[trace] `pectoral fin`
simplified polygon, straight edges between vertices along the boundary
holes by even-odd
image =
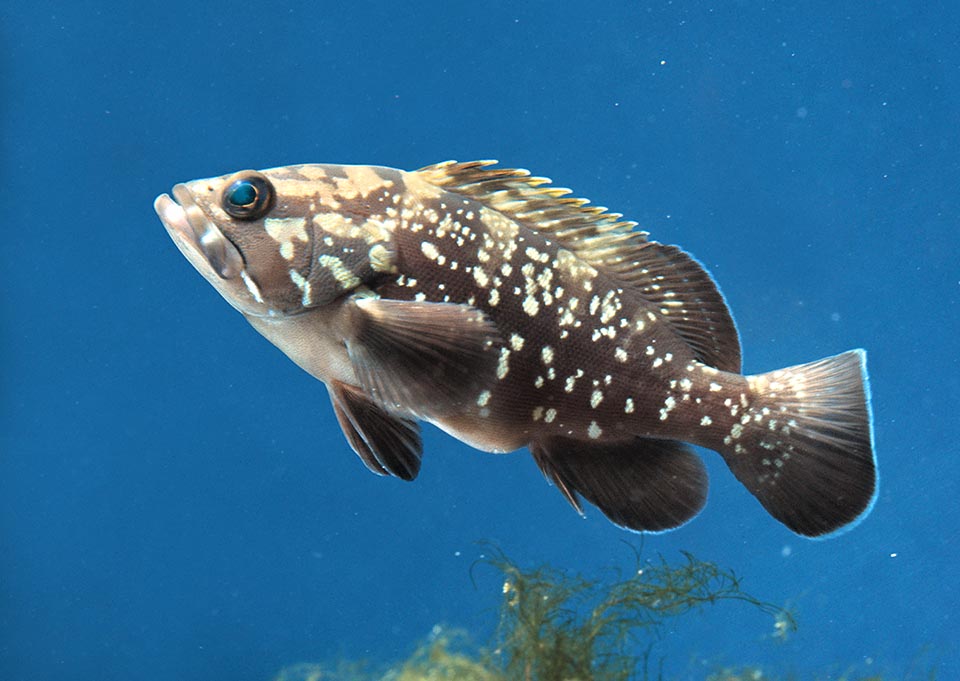
[[[417,422],[391,415],[353,386],[334,381],[329,390],[337,419],[349,443],[370,471],[380,475],[392,475],[405,480],[413,480],[419,472],[422,452],[422,443]]]
[[[467,305],[360,298],[353,303],[351,336],[346,342],[348,354],[358,379],[366,393],[389,410],[426,417],[448,414],[461,408],[465,401],[475,399],[476,395],[494,375],[498,356],[499,339],[495,325],[482,311]]]
[[[577,511],[582,513],[578,494],[595,505],[615,524],[637,531],[663,531],[680,526],[695,516],[706,502],[707,476],[701,460],[680,442],[639,438],[627,442],[607,444],[590,443],[566,438],[551,438],[531,445],[531,451],[537,464],[548,479],[555,484]]]

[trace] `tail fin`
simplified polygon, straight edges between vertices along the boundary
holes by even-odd
[[[814,537],[829,534],[863,517],[873,504],[877,487],[876,461],[873,453],[869,387],[864,350],[855,350],[814,362],[749,377],[749,405],[724,441],[721,453],[734,474],[774,517],[799,534]]]

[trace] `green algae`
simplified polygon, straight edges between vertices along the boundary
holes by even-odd
[[[535,679],[543,681],[568,681],[573,679],[615,681],[648,677],[647,656],[633,651],[649,650],[654,632],[667,620],[725,601],[743,602],[781,621],[791,631],[796,628],[795,620],[788,611],[754,597],[741,589],[740,581],[734,573],[683,552],[681,561],[672,565],[661,557],[654,562],[644,562],[637,556],[635,567],[628,575],[619,574],[609,583],[566,573],[546,565],[525,572],[499,552],[494,551],[489,562],[505,576],[497,640],[491,657],[507,679]]]
[[[668,678],[660,667],[651,670],[652,650],[665,623],[701,609],[736,602],[771,618],[774,638],[783,640],[798,627],[791,611],[755,597],[743,590],[737,574],[684,552],[674,564],[661,557],[643,561],[637,552],[634,567],[628,572],[615,572],[612,579],[592,579],[545,565],[526,570],[518,566],[494,546],[485,545],[488,556],[474,565],[491,566],[503,577],[496,630],[487,645],[476,645],[467,633],[438,626],[408,659],[383,671],[371,672],[361,665],[341,663],[337,666],[297,665],[283,670],[274,681],[662,681]],[[708,681],[794,681],[796,677],[745,666],[720,669],[702,676]],[[882,681],[883,676],[850,672],[822,677],[836,681]]]

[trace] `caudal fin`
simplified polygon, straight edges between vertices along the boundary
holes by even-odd
[[[868,512],[875,498],[877,486],[876,460],[873,453],[869,387],[863,350],[855,350],[814,362],[749,377],[749,404],[723,441],[722,455],[735,475],[773,516],[797,533],[813,537],[829,534],[859,519]]]

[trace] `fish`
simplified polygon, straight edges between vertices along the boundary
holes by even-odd
[[[372,473],[411,481],[420,473],[423,451],[421,423],[429,423],[478,450],[503,454],[527,447],[544,476],[582,516],[586,500],[619,527],[638,532],[662,532],[682,526],[704,509],[708,474],[695,446],[715,451],[769,514],[796,534],[812,538],[839,535],[867,515],[876,498],[878,482],[865,351],[859,348],[816,361],[756,374],[742,375],[740,337],[724,297],[704,266],[678,246],[657,242],[632,222],[522,169],[498,167],[496,161],[444,162],[409,171],[369,165],[306,164],[240,172],[178,184],[153,205],[172,240],[190,263],[263,336],[326,387],[344,439]]]

